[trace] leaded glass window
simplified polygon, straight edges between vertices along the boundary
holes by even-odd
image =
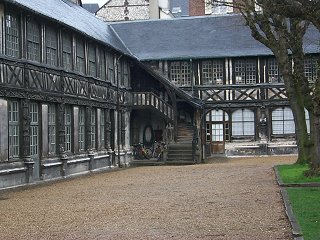
[[[19,155],[19,105],[17,101],[12,101],[8,102],[8,110],[9,136],[9,157],[11,158],[20,156]]]
[[[254,112],[248,109],[240,109],[233,112],[232,117],[232,135],[235,136],[254,136],[255,129],[254,124]]]
[[[40,44],[41,40],[40,35],[40,28],[39,24],[34,21],[35,20],[31,20],[27,22],[27,58],[30,60],[40,62]]]
[[[105,51],[102,49],[100,49],[99,54],[99,69],[100,79],[105,80],[106,78],[106,62]]]
[[[223,61],[221,60],[214,60],[210,61],[203,61],[202,64],[202,83],[205,85],[221,85],[223,84],[224,74]]]
[[[38,137],[39,119],[38,104],[36,103],[31,103],[30,106],[29,110],[30,120],[30,154],[31,156],[39,154],[38,153],[38,143],[39,145]]]
[[[252,59],[238,59],[234,61],[234,73],[235,83],[238,84],[255,84],[257,79],[257,67],[256,60]]]
[[[29,114],[30,116],[30,154],[31,156],[39,154],[38,153],[38,148],[39,142],[38,138],[39,124],[39,113],[38,104],[36,103],[31,103],[30,106]]]
[[[78,37],[76,44],[76,71],[80,72],[81,73],[85,74],[85,49],[84,42],[80,39]]]
[[[96,66],[96,50],[95,45],[91,44],[89,46],[88,62],[89,64],[89,75],[94,76],[92,77],[96,77],[97,73]]]
[[[284,81],[280,75],[278,64],[276,59],[274,58],[268,58],[267,62],[267,66],[268,72],[267,71],[268,77],[268,82],[271,83],[276,83]]]
[[[46,36],[45,40],[46,48],[46,62],[48,65],[57,66],[57,45],[58,47],[57,38],[57,33],[55,29],[53,27],[47,26],[46,29]]]
[[[304,61],[304,72],[305,76],[309,82],[315,82],[318,76],[319,67],[318,63],[318,59],[314,58],[306,58]]]
[[[101,109],[100,116],[100,145],[103,149],[105,146],[105,110],[103,109]]]
[[[69,34],[64,32],[62,36],[63,36],[62,39],[62,55],[63,67],[67,70],[72,70],[72,38]]]
[[[123,72],[124,86],[129,86],[129,66],[127,61],[124,61],[123,64]]]
[[[79,110],[79,151],[84,151],[85,149],[85,109],[84,107],[80,107]]]
[[[108,81],[113,82],[111,83],[115,83],[114,70],[114,59],[112,54],[111,53],[107,53],[107,77]]]
[[[54,104],[49,104],[48,107],[48,140],[49,154],[55,154],[56,152],[56,108]]]
[[[191,64],[188,62],[185,61],[181,62],[171,62],[170,67],[170,72],[171,82],[176,85],[179,86],[191,86]]]
[[[91,144],[92,149],[95,149],[96,145],[96,110],[94,109],[92,109],[91,114],[91,118],[90,116],[91,121],[90,124]]]
[[[18,16],[12,13],[10,13],[5,15],[5,52],[7,56],[16,57],[20,57],[20,43],[19,20]]]
[[[65,109],[64,117],[65,123],[65,151],[67,152],[71,152],[72,140],[72,108],[70,106],[66,106]]]
[[[274,135],[281,134],[294,134],[295,132],[295,125],[292,110],[288,107],[282,107],[284,108],[279,108],[275,109],[272,113],[272,134],[276,134]]]

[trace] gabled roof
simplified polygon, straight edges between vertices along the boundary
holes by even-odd
[[[272,55],[271,51],[252,37],[250,29],[245,24],[244,20],[241,15],[233,14],[222,16],[215,16],[193,17],[172,19],[113,23],[111,25],[118,34],[132,54],[140,60],[180,59],[201,58],[237,57],[248,56],[253,56]],[[320,34],[318,30],[308,31],[305,38],[305,52],[310,53],[319,52],[319,44]]]
[[[4,0],[7,2],[24,8],[28,10],[44,16],[69,27],[89,37],[97,40],[104,44],[108,45],[113,48],[120,51],[126,55],[130,55],[127,49],[122,43],[122,42],[113,31],[108,24],[99,19],[89,12],[71,1],[67,0]]]

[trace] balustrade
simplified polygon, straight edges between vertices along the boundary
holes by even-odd
[[[159,111],[172,121],[173,119],[173,108],[166,102],[153,93],[151,92],[136,92],[132,93],[132,104],[133,106],[142,107],[148,107],[157,109]]]

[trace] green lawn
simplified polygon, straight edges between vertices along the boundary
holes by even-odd
[[[308,170],[308,165],[304,164],[305,165],[297,164],[294,164],[290,165],[278,165],[277,167],[279,171],[283,183],[299,183],[316,182],[320,182],[320,176],[311,178],[305,177],[303,173],[307,170]]]
[[[292,204],[293,211],[296,217],[301,228],[303,234],[304,240],[320,240],[320,188],[287,188],[287,190],[291,204]]]

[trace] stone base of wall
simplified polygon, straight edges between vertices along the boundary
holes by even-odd
[[[293,141],[281,141],[277,142],[257,142],[235,143],[228,143],[226,144],[225,155],[228,156],[244,156],[265,155],[276,155],[293,154],[297,154],[298,152],[297,146],[295,142]]]
[[[0,163],[0,190],[5,189],[32,184],[32,185],[47,181],[61,179],[70,177],[78,175],[87,174],[93,172],[100,172],[114,169],[119,167],[117,160],[117,156],[112,156],[112,154],[102,153],[98,154],[94,154],[84,155],[80,157],[70,158],[66,157],[66,159],[61,161],[60,159],[49,159],[41,161],[41,176],[39,181],[34,181],[31,175],[31,179],[28,184],[28,173],[27,168],[23,162],[9,163]],[[120,159],[121,167],[125,167],[130,166],[132,159],[132,152],[120,152]]]

